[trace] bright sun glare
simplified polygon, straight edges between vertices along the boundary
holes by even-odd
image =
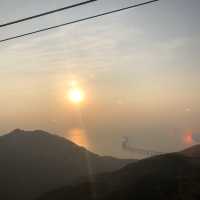
[[[84,99],[84,94],[82,90],[78,88],[74,88],[70,90],[68,94],[69,100],[73,103],[78,103],[76,104],[81,103]]]

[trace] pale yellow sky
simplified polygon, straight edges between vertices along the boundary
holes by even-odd
[[[128,156],[121,148],[121,138],[127,134],[133,145],[163,151],[174,151],[184,147],[183,136],[189,130],[196,133],[200,132],[200,127],[198,121],[200,113],[199,57],[198,53],[200,45],[198,19],[199,13],[197,8],[200,4],[194,0],[190,1],[191,8],[186,0],[160,1],[155,5],[96,20],[75,25],[49,32],[29,38],[21,39],[6,43],[0,46],[0,90],[1,94],[0,101],[0,132],[3,134],[15,128],[30,129],[41,129],[56,133],[64,136],[72,130],[79,130],[90,145],[90,149],[98,153],[119,156]],[[58,15],[54,18],[45,18],[39,26],[45,26],[52,23],[56,24],[67,18],[73,18],[99,12],[106,8],[119,7],[123,5],[129,5],[132,1],[114,1],[110,0],[94,4],[86,13],[83,9],[78,12],[72,12]],[[12,5],[18,8],[15,13],[8,13],[4,12],[11,3],[6,1],[0,11],[5,16],[2,20],[8,20],[13,17],[26,15],[28,11],[39,12],[44,6],[48,5],[49,9],[55,7],[52,1],[45,0],[46,4],[41,3],[41,9],[37,7],[39,1],[26,1],[20,0],[17,5]],[[81,120],[78,105],[72,105],[65,97],[70,88],[69,84],[73,80],[77,81],[79,86],[84,92],[85,98],[81,106]],[[39,21],[35,21],[30,25],[15,28],[5,29],[0,33],[1,38],[8,34],[24,31],[28,28],[34,29],[38,25]],[[56,5],[58,8],[66,2],[62,1]]]

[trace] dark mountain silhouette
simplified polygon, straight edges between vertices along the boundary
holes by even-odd
[[[199,158],[200,158],[200,145],[197,145],[193,146],[187,149],[182,151],[181,153],[186,156],[188,157]]]
[[[116,170],[124,166],[128,163],[133,162],[133,160],[123,160],[110,157],[103,157],[88,151],[84,148],[78,146],[66,139],[40,130],[34,131],[25,131],[17,129],[6,135],[0,137],[0,199],[5,200],[31,200],[36,198],[47,191],[61,187],[65,185],[71,184],[81,177],[90,177],[90,174],[102,173]]]
[[[200,200],[200,161],[199,157],[200,153],[200,146],[195,146],[182,152],[161,155],[139,161],[135,163],[127,165],[124,168],[114,172],[103,175],[97,175],[93,182],[84,182],[76,186],[64,187],[46,194],[38,200],[62,200],[66,199],[85,200],[134,200],[132,199],[141,200],[145,200],[149,199],[156,200]]]

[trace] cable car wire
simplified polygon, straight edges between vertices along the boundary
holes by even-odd
[[[42,13],[28,17],[24,18],[9,22],[2,24],[0,24],[0,28],[8,26],[19,23],[30,20],[44,16],[49,15],[54,13],[63,11],[69,9],[76,7],[77,7],[87,4],[97,1],[98,0],[89,0],[87,1],[86,1],[79,3],[71,5],[57,9]]]
[[[134,8],[142,6],[156,2],[161,0],[150,0],[152,1],[142,2],[144,3],[135,4],[131,6],[125,7],[118,9],[107,12],[106,12],[99,14],[84,18],[69,22],[68,22],[61,24],[53,26],[48,27],[43,29],[41,29],[31,32],[23,34],[18,35],[11,37],[0,40],[0,43],[7,42],[5,41],[13,40],[15,39],[24,37],[35,34],[42,32],[43,32],[54,29],[65,26],[73,24],[78,23],[89,20],[96,18],[98,18],[107,15],[111,15],[111,14],[123,11]]]

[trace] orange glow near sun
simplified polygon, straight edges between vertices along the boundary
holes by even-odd
[[[70,129],[65,136],[65,137],[73,142],[78,145],[84,147],[88,149],[90,145],[89,144],[89,143],[86,133],[83,129],[77,128],[73,128],[75,129]]]

